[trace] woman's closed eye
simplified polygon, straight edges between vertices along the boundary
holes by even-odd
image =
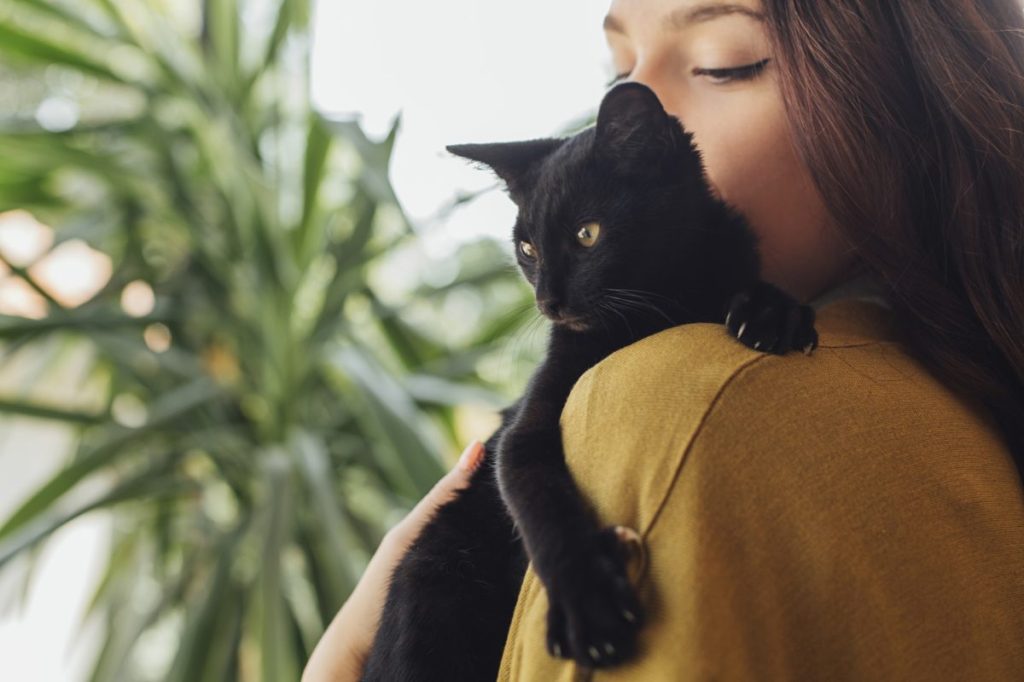
[[[695,76],[705,75],[710,77],[713,84],[719,85],[737,81],[750,80],[758,76],[770,59],[767,58],[755,63],[738,67],[718,69],[695,67],[692,72]],[[628,78],[630,74],[626,73],[618,74],[605,85],[609,88],[622,80]]]

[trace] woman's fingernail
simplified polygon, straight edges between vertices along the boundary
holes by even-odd
[[[470,471],[475,470],[483,458],[484,450],[483,444],[477,440],[473,440],[462,453],[458,462],[458,466]]]

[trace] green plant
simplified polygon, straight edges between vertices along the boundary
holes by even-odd
[[[70,462],[0,525],[0,567],[20,557],[68,521],[98,508],[112,508],[117,522],[113,552],[91,608],[106,618],[108,634],[92,675],[95,680],[159,678],[168,680],[297,679],[302,662],[350,590],[387,527],[436,480],[458,443],[454,407],[467,397],[503,404],[501,388],[477,379],[477,362],[500,351],[502,340],[528,320],[530,297],[495,247],[477,244],[456,281],[442,288],[420,287],[405,301],[389,303],[372,276],[377,263],[416,237],[395,199],[386,172],[399,121],[383,141],[369,140],[355,123],[327,120],[313,111],[307,98],[309,0],[280,0],[264,32],[241,24],[246,0],[209,0],[196,4],[195,25],[168,12],[183,2],[14,0],[0,12],[0,47],[11,78],[32,79],[47,68],[82,76],[108,111],[56,131],[27,120],[6,120],[0,132],[0,210],[27,209],[54,229],[58,242],[78,237],[112,257],[114,273],[99,293],[78,308],[63,307],[25,267],[7,266],[49,301],[43,319],[0,316],[3,363],[34,353],[56,353],[64,343],[86,344],[92,353],[89,382],[101,388],[94,409],[41,403],[30,396],[4,396],[0,411],[76,424],[82,431]],[[465,341],[453,346],[406,315],[415,305],[430,305],[459,288],[499,287],[511,312],[485,315]],[[164,670],[140,669],[132,654],[140,637],[160,628],[178,639]],[[140,279],[155,292],[155,306],[144,315],[127,314],[120,302],[125,286]],[[152,338],[171,339],[166,350]]]

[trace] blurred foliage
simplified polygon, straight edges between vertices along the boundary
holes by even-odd
[[[36,360],[43,368],[70,344],[89,347],[88,372],[64,405],[41,401],[26,390],[0,398],[0,411],[74,424],[80,433],[68,464],[30,496],[0,527],[0,568],[30,561],[40,542],[72,519],[101,508],[113,510],[116,529],[108,566],[89,610],[106,621],[107,633],[93,673],[94,680],[293,680],[328,622],[348,594],[386,529],[434,483],[460,445],[459,405],[503,406],[515,385],[532,359],[511,356],[539,318],[502,245],[488,240],[464,247],[437,282],[404,292],[389,288],[388,259],[415,247],[417,234],[397,203],[386,171],[399,123],[383,141],[366,138],[357,123],[327,119],[313,110],[308,97],[310,0],[164,0],[11,0],[0,7],[1,86],[8,108],[0,128],[0,211],[23,208],[54,229],[56,244],[78,238],[111,257],[114,274],[98,293],[79,307],[64,306],[22,265],[1,262],[47,299],[47,313],[39,319],[0,314],[0,363]],[[126,285],[142,280],[155,292],[155,305],[146,315],[129,314],[121,302]],[[73,103],[78,113],[65,126],[39,115],[42,102],[52,98]],[[156,633],[168,641],[165,660],[141,660],[138,643]],[[82,401],[86,384],[99,388],[93,401]],[[152,343],[152,336],[171,339],[166,349]]]

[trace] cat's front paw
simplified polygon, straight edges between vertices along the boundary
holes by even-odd
[[[627,555],[614,526],[597,532],[583,544],[584,549],[563,564],[552,581],[548,593],[549,601],[547,647],[552,656],[571,659],[586,667],[608,667],[628,659],[634,654],[636,635],[643,622],[643,611],[627,575],[626,565]]]
[[[815,314],[813,308],[802,304],[778,288],[765,282],[760,282],[754,286],[737,293],[731,300],[725,322],[728,332],[749,348],[769,353],[782,355],[799,348],[807,355],[817,346],[818,336],[814,326]]]

